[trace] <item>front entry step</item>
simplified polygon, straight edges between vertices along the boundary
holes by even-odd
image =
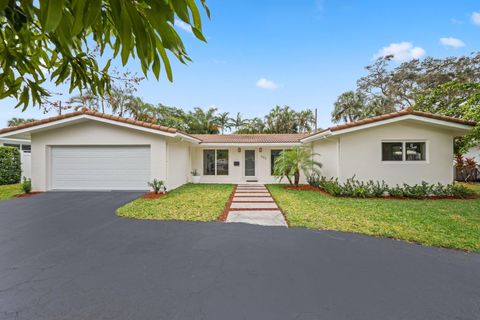
[[[262,184],[255,184],[249,185],[243,184],[237,186],[235,192],[233,199],[228,210],[226,222],[236,222],[269,226],[282,226],[287,227],[286,221],[282,213],[266,187]]]

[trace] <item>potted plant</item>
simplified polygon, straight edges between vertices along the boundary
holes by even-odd
[[[201,178],[199,174],[197,169],[193,169],[191,172],[192,176],[192,183],[196,184],[200,183],[200,178]]]

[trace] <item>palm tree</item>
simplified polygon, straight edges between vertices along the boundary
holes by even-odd
[[[219,132],[218,127],[219,127],[217,122],[216,117],[217,108],[210,108],[205,111],[203,109],[196,107],[193,112],[189,112],[187,118],[187,124],[189,128],[188,132],[196,134],[214,134]]]
[[[266,131],[270,133],[294,133],[298,132],[298,128],[297,113],[288,106],[281,107],[277,105],[276,107],[271,110],[269,114],[265,117]]]
[[[312,131],[312,127],[314,127],[315,121],[316,120],[312,110],[308,109],[298,112],[297,113],[297,117],[298,131],[301,132],[308,132]]]
[[[334,104],[334,110],[331,115],[333,123],[346,122],[350,122],[358,120],[362,118],[365,110],[366,102],[366,97],[361,93],[356,92],[352,91],[348,91],[343,93],[339,96]]]
[[[222,112],[224,113],[220,113],[216,118],[218,125],[221,130],[221,134],[223,135],[224,133],[224,129],[227,128],[229,129],[230,128],[231,120],[229,117],[229,113],[227,112]]]
[[[248,120],[244,119],[243,120],[240,112],[238,112],[236,116],[236,117],[231,119],[231,124],[235,129],[237,133],[240,129],[241,129],[247,124]]]
[[[307,175],[311,174],[314,172],[318,173],[319,169],[323,166],[320,162],[314,160],[314,156],[320,156],[316,153],[312,153],[310,149],[306,147],[298,147],[281,152],[275,161],[274,175],[281,180],[286,177],[291,185],[298,186],[300,179],[300,171]],[[292,184],[292,176],[294,180]]]

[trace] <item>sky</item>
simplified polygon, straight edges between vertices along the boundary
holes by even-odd
[[[262,117],[276,105],[287,105],[297,110],[318,108],[318,127],[330,126],[330,115],[335,100],[344,91],[355,89],[357,79],[366,74],[364,67],[382,55],[393,54],[397,63],[414,58],[455,56],[464,55],[480,50],[480,2],[468,0],[437,1],[385,0],[261,0],[206,0],[211,12],[211,19],[204,18],[204,33],[208,41],[204,43],[197,40],[186,26],[180,23],[176,26],[193,61],[186,66],[173,60],[174,81],[170,83],[164,74],[158,82],[151,73],[139,86],[137,94],[146,102],[181,107],[188,110],[198,107],[216,107],[233,115],[240,111],[245,118]],[[30,107],[24,112],[14,108],[15,99],[0,100],[0,127],[6,126],[6,121],[12,117],[44,118],[55,114],[45,115],[35,107]],[[138,62],[130,60],[124,68],[142,75]],[[68,97],[65,87],[54,88]],[[116,66],[122,68],[119,61]]]

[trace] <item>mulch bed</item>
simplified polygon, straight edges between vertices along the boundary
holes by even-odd
[[[166,195],[166,193],[163,194],[159,193],[158,194],[154,192],[150,192],[145,194],[140,198],[145,199],[157,199],[161,197]]]
[[[395,197],[391,196],[375,197],[362,197],[340,196],[334,196],[326,192],[320,188],[309,185],[301,185],[297,186],[285,185],[282,189],[297,191],[312,191],[320,193],[327,196],[338,198],[343,198],[366,199],[373,199],[396,200],[466,200],[479,199],[480,197],[475,195],[473,196],[464,197],[442,196],[434,196],[417,198],[405,197]]]
[[[233,190],[229,197],[222,213],[219,215],[218,220],[224,222],[226,221],[230,207],[237,189],[237,186],[234,186]]]
[[[44,192],[31,192],[29,193],[25,193],[16,195],[15,197],[18,198],[24,198],[29,197],[43,193]]]

